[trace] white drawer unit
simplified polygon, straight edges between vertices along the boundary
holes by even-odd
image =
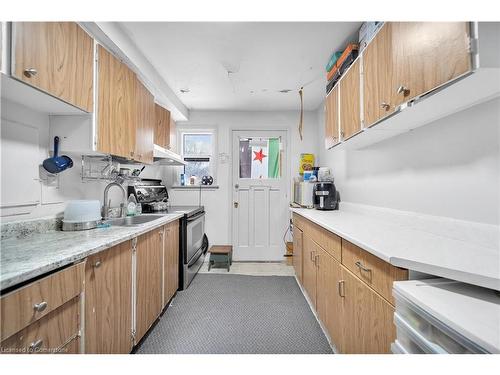
[[[500,353],[500,296],[495,291],[446,279],[431,279],[429,280],[417,280],[394,282],[393,294],[396,302],[394,320],[397,330],[397,338],[391,348],[394,353],[402,353],[421,354],[425,353],[440,354]]]

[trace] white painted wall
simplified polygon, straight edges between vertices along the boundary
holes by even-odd
[[[203,190],[201,204],[205,206],[207,215],[206,220],[206,232],[212,244],[227,244],[231,243],[231,157],[231,138],[232,130],[266,129],[287,130],[289,134],[290,176],[298,175],[299,161],[300,154],[308,152],[317,154],[319,141],[318,136],[318,121],[316,111],[305,112],[304,119],[304,140],[300,141],[298,133],[298,125],[299,115],[297,111],[272,112],[230,112],[208,111],[195,111],[191,110],[189,122],[177,122],[178,129],[185,127],[215,128],[217,132],[217,142],[218,154],[229,154],[229,161],[225,163],[218,162],[216,179],[220,189],[212,190]],[[171,201],[175,204],[198,204],[200,191],[170,190]],[[178,173],[182,173],[182,168],[176,168],[175,176],[172,176],[170,182],[175,181]]]
[[[318,110],[318,117],[320,133],[320,165],[331,167],[335,178],[335,183],[343,201],[370,205],[491,224],[499,225],[500,163],[499,147],[500,125],[500,99],[493,100],[452,115],[425,126],[374,145],[362,150],[346,151],[337,149],[325,150],[323,146],[324,122],[323,110]]]

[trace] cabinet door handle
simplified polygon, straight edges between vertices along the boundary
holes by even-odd
[[[41,339],[39,339],[33,342],[29,345],[29,350],[31,351],[35,351],[39,350],[42,346],[43,344],[43,340]]]
[[[365,271],[366,272],[370,272],[370,274],[372,270],[368,268],[365,267],[361,262],[362,261],[358,261],[354,263],[356,264],[355,265],[361,270]]]
[[[159,231],[159,234],[162,239],[164,235],[164,231]]]
[[[403,94],[405,96],[409,95],[410,91],[408,88],[403,85],[402,85],[398,87],[397,92],[399,94]]]
[[[23,73],[27,78],[31,78],[37,75],[37,70],[34,68],[26,68],[23,72]]]
[[[310,260],[314,262],[313,256],[314,258],[314,253],[312,250],[310,253]]]
[[[40,312],[44,311],[47,307],[48,305],[46,301],[45,301],[38,303],[34,304],[34,306],[33,307],[36,312]]]
[[[390,109],[390,104],[386,103],[387,102],[382,102],[380,106],[381,109],[388,110]]]
[[[317,268],[318,266],[319,268],[319,260],[320,256],[318,255],[317,254],[314,258],[314,262]]]
[[[338,292],[340,297],[344,298],[345,296],[345,282],[344,280],[340,280],[338,283]]]
[[[94,268],[99,268],[101,265],[101,261],[96,261],[94,265],[93,264]]]

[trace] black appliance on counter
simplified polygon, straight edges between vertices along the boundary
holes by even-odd
[[[204,206],[170,206],[168,202],[168,192],[166,186],[161,184],[161,180],[153,179],[141,179],[141,181],[128,187],[128,194],[134,194],[144,213],[165,214],[179,213],[184,214],[180,220],[179,233],[179,290],[183,290],[187,288],[203,264],[208,247],[208,240],[205,234],[205,215]]]
[[[313,191],[313,200],[314,208],[321,210],[338,210],[339,195],[337,191],[333,182],[319,182],[314,184]]]

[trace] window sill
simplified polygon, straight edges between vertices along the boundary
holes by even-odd
[[[178,190],[199,190],[201,186],[202,191],[203,190],[214,190],[219,189],[219,186],[217,185],[187,185],[183,186],[179,185],[175,185],[171,187],[171,189]]]

